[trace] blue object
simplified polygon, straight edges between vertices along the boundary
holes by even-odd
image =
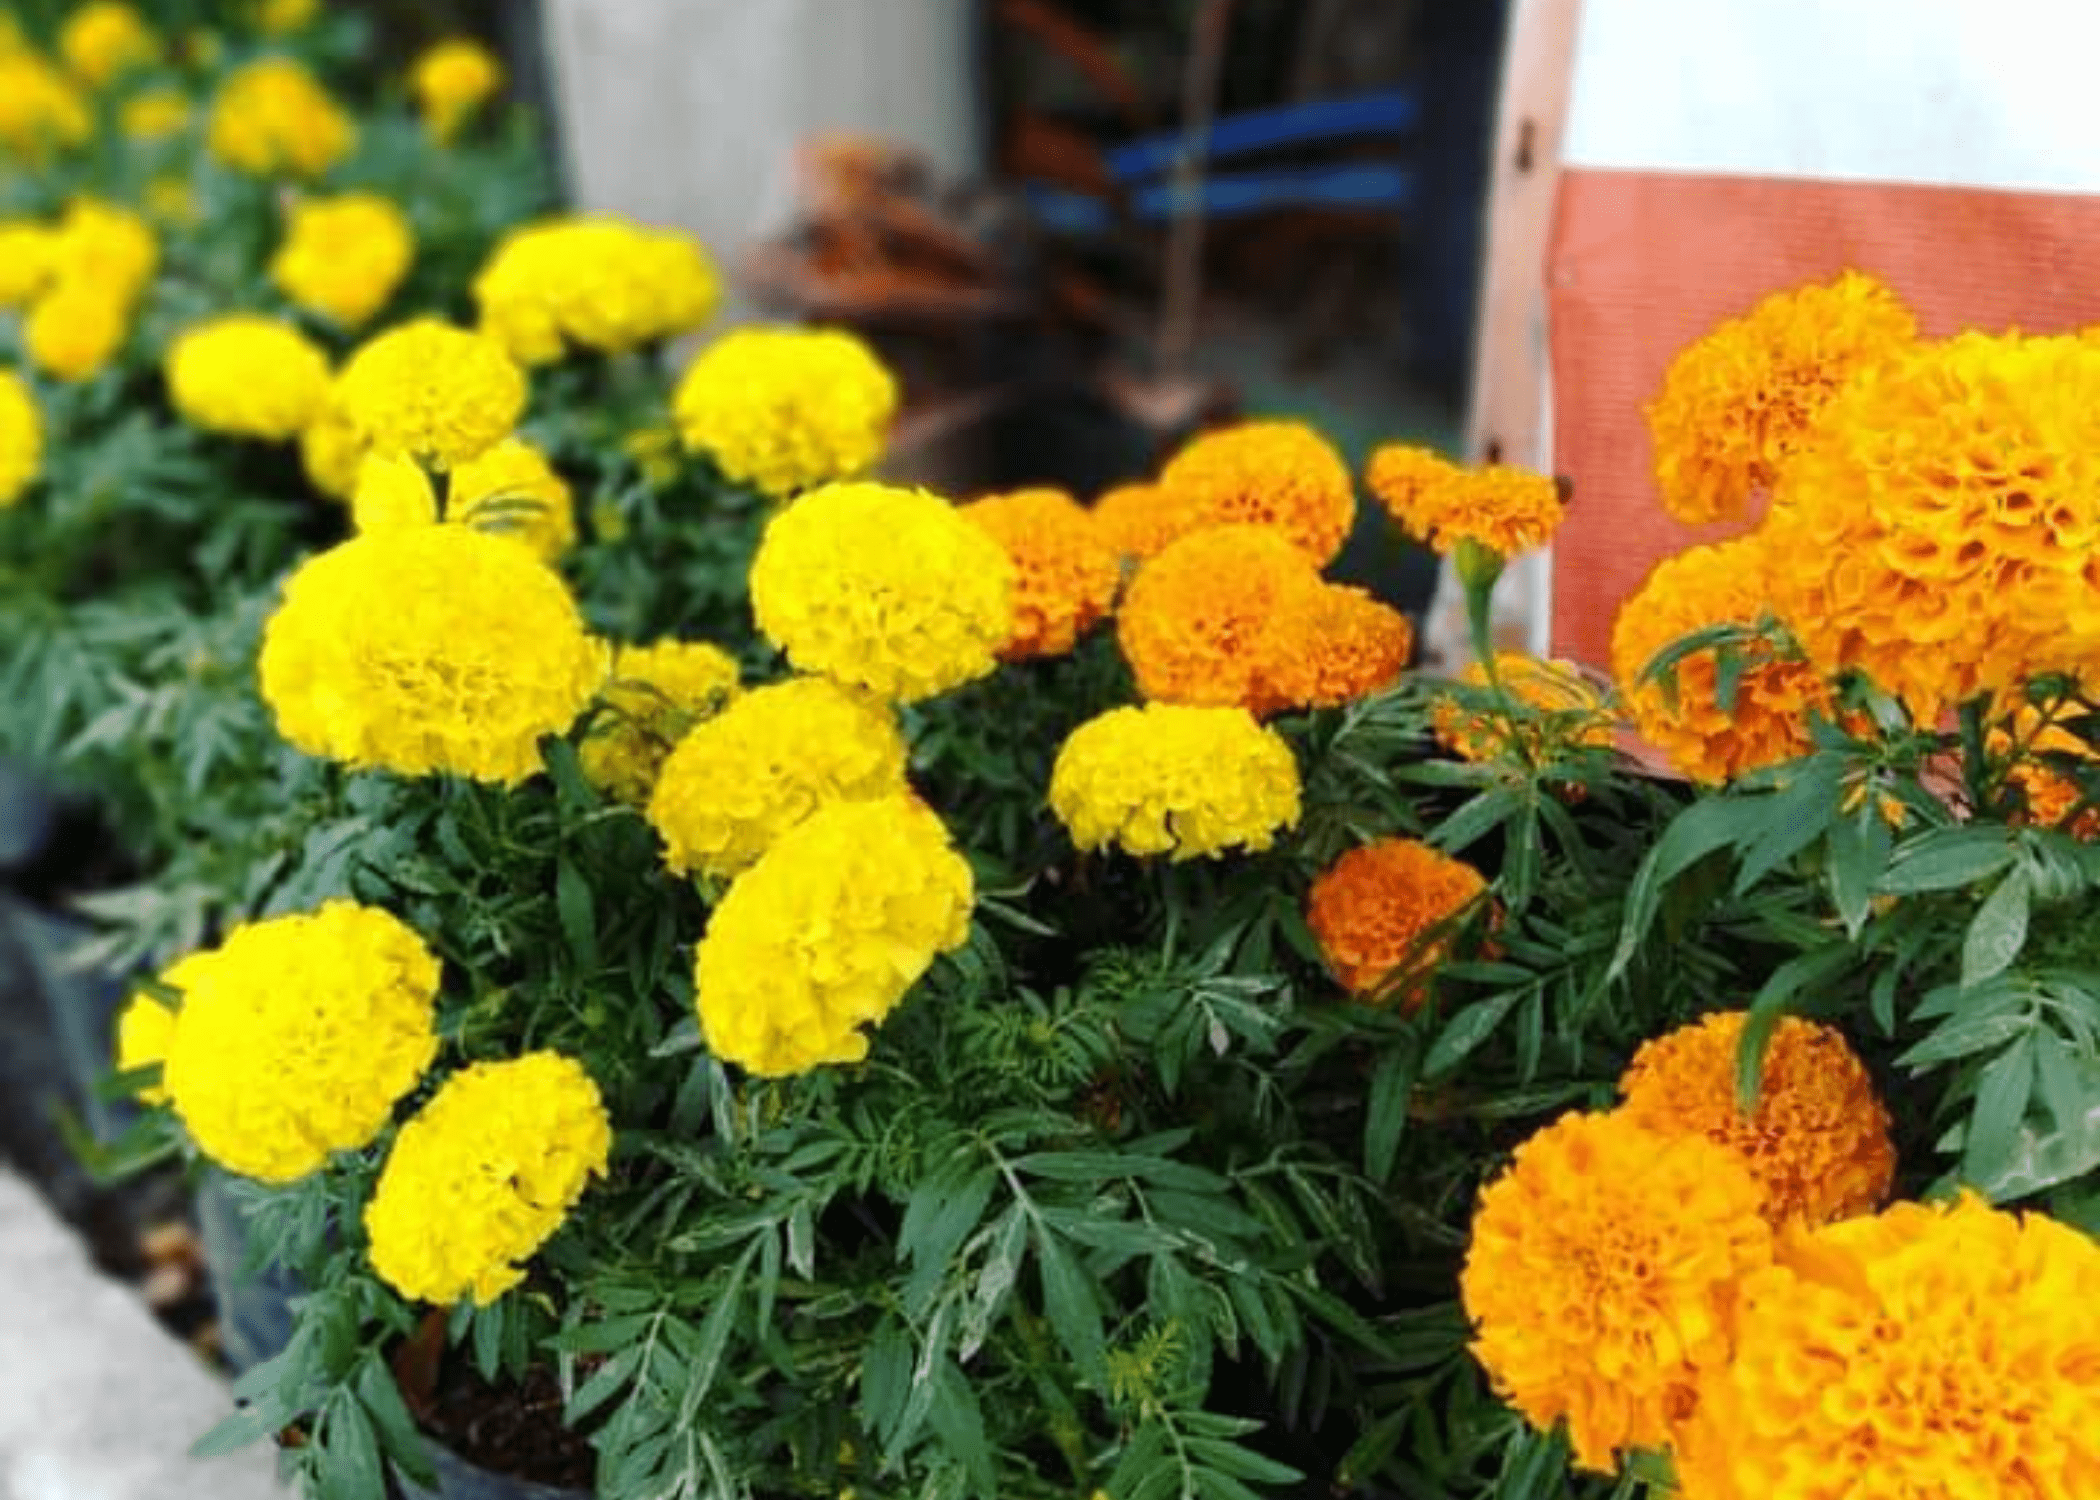
[[[1279,208],[1328,207],[1406,207],[1414,198],[1413,175],[1397,166],[1375,163],[1349,163],[1336,166],[1205,177],[1198,185],[1196,196],[1208,218],[1230,218]],[[1117,220],[1108,204],[1081,194],[1040,186],[1027,187],[1026,197],[1037,218],[1049,229],[1072,234],[1102,233]],[[1142,187],[1130,196],[1127,213],[1140,220],[1161,221],[1178,216],[1184,196],[1178,185],[1170,182]]]
[[[1421,121],[1421,104],[1415,95],[1401,90],[1349,98],[1317,101],[1243,113],[1213,122],[1204,144],[1206,158],[1213,161],[1245,153],[1310,142],[1325,142],[1361,136],[1406,134]],[[1125,183],[1172,171],[1182,158],[1185,136],[1178,132],[1125,144],[1106,153],[1106,161],[1115,179]]]

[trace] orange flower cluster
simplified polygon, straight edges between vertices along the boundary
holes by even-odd
[[[1475,691],[1464,700],[1452,695],[1437,700],[1431,721],[1438,741],[1446,750],[1472,762],[1486,762],[1517,753],[1534,762],[1549,761],[1571,747],[1606,748],[1613,743],[1613,719],[1604,697],[1573,663],[1512,652],[1495,654],[1495,676],[1504,694],[1518,706],[1514,712],[1499,715],[1481,704],[1491,685],[1483,662],[1469,661],[1458,680]]]
[[[1611,667],[1638,734],[1661,750],[1676,769],[1696,782],[1714,783],[1797,756],[1809,749],[1808,718],[1829,708],[1829,694],[1823,676],[1807,663],[1773,652],[1743,670],[1732,703],[1719,700],[1720,676],[1714,653],[1702,651],[1676,665],[1674,702],[1662,683],[1641,681],[1646,666],[1663,650],[1696,631],[1723,624],[1755,625],[1767,612],[1768,575],[1784,571],[1768,566],[1763,535],[1759,534],[1716,545],[1693,547],[1658,564],[1638,591],[1622,605],[1613,628]]]
[[[1119,557],[1102,535],[1094,517],[1062,490],[1038,488],[987,497],[959,508],[959,513],[993,538],[1015,567],[1014,630],[999,654],[1004,660],[1063,655],[1072,649],[1077,640],[1111,611],[1121,579]]]
[[[1317,566],[1324,566],[1338,554],[1352,529],[1355,513],[1355,488],[1348,466],[1325,439],[1304,423],[1285,421],[1249,421],[1198,437],[1183,448],[1163,469],[1158,484],[1179,512],[1184,530],[1239,523],[1272,525]]]
[[[1915,319],[1890,290],[1870,276],[1850,270],[1831,282],[1770,295],[1743,317],[1732,319],[1680,352],[1666,373],[1661,391],[1644,409],[1655,450],[1655,472],[1664,507],[1681,521],[1696,524],[1741,516],[1752,497],[1770,490],[1787,458],[1801,445],[1819,411],[1853,375],[1909,345],[1916,335]]]
[[[2059,726],[2042,724],[2038,709],[2023,706],[2011,719],[2011,732],[1996,730],[1989,736],[1989,750],[1998,756],[2013,753],[2017,736],[2021,754],[2008,770],[2008,781],[2019,793],[2023,806],[2015,821],[2035,826],[2063,829],[2082,840],[2100,839],[2100,807],[2080,807],[2086,796],[2078,781],[2042,759],[2043,754],[2100,763],[2100,755],[2080,737]]]
[[[1119,558],[1149,559],[1191,529],[1175,496],[1156,484],[1140,482],[1120,485],[1101,494],[1090,509],[1102,539]]]
[[[1406,1011],[1419,1007],[1428,996],[1433,972],[1452,952],[1455,923],[1484,896],[1487,882],[1470,866],[1416,840],[1390,837],[1347,852],[1317,879],[1308,897],[1307,921],[1336,980],[1358,998],[1396,1002]]]
[[[1426,449],[1405,445],[1387,445],[1372,454],[1366,481],[1385,510],[1413,536],[1423,539],[1440,554],[1449,554],[1467,540],[1505,559],[1545,544],[1560,524],[1565,508],[1558,483],[1551,477],[1499,463],[1465,469]]]

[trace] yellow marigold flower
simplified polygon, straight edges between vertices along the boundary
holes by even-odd
[[[287,582],[282,603],[266,627],[260,661],[260,685],[283,737],[307,753],[408,775],[450,773],[516,784],[538,770],[540,737],[563,732],[576,720],[603,680],[606,664],[560,577],[517,543],[464,526],[428,526],[360,535],[304,562]]]
[[[367,454],[360,464],[350,503],[353,526],[359,534],[378,533],[438,524],[441,520],[439,499],[435,486],[421,466],[411,459]]]
[[[740,691],[740,669],[734,657],[710,643],[664,639],[645,645],[621,645],[615,650],[610,677],[599,693],[597,708],[580,747],[579,759],[586,780],[617,800],[640,809],[649,805],[666,758],[687,733],[728,706]]]
[[[1472,1348],[1501,1394],[1541,1431],[1565,1420],[1579,1466],[1608,1474],[1624,1451],[1667,1447],[1693,1411],[1701,1375],[1726,1367],[1734,1347],[1734,1303],[1741,1284],[1772,1263],[1772,1231],[1760,1214],[1762,1190],[1734,1154],[1698,1136],[1662,1137],[1617,1114],[1570,1113],[1518,1146],[1511,1166],[1480,1195],[1460,1284],[1462,1302],[1477,1331]]]
[[[1695,524],[1740,517],[1752,498],[1769,491],[1786,459],[1799,447],[1822,406],[1857,372],[1915,340],[1916,320],[1891,291],[1872,276],[1849,270],[1832,282],[1769,295],[1745,316],[1729,320],[1679,353],[1665,375],[1661,391],[1644,409],[1655,450],[1655,474],[1665,509],[1682,521]]]
[[[280,37],[304,30],[317,18],[321,10],[321,0],[260,0],[256,15],[257,29],[265,36]]]
[[[16,504],[41,472],[43,449],[43,426],[41,413],[32,393],[17,371],[0,366],[0,511]]]
[[[346,419],[375,452],[415,458],[442,471],[478,456],[511,432],[526,407],[527,387],[524,374],[495,341],[431,318],[420,318],[372,338],[351,356],[334,391]]]
[[[27,220],[0,220],[0,308],[19,307],[31,302],[46,286],[55,272],[58,237],[56,231],[42,224]]]
[[[1064,654],[1112,609],[1121,577],[1118,558],[1098,533],[1090,514],[1061,489],[1030,489],[983,498],[959,508],[958,513],[992,537],[1015,567],[1014,630],[998,654],[1007,661]]]
[[[719,298],[719,278],[696,240],[682,233],[648,230],[624,220],[607,217],[569,217],[516,229],[501,242],[473,284],[483,332],[501,342],[519,362],[531,365],[559,360],[571,345],[615,354],[691,332],[708,318]]]
[[[524,1263],[558,1230],[592,1178],[605,1176],[613,1137],[600,1091],[581,1064],[556,1052],[540,1051],[506,1061],[476,1063],[447,1079],[397,1136],[363,1218],[373,1270],[404,1297],[446,1306],[468,1296],[484,1307],[524,1279]]]
[[[32,166],[44,164],[55,151],[76,146],[86,140],[92,132],[92,117],[86,101],[74,84],[48,61],[32,50],[0,48],[0,150]]]
[[[865,343],[850,333],[831,329],[759,327],[733,330],[703,350],[684,374],[674,396],[674,416],[687,449],[707,453],[724,475],[777,497],[863,473],[881,459],[900,397],[895,379]]]
[[[424,51],[413,63],[409,81],[431,135],[441,142],[450,141],[469,117],[504,85],[504,71],[499,61],[481,44],[466,38],[453,38],[436,43]]]
[[[351,500],[370,446],[345,413],[336,394],[338,381],[299,440],[302,469],[319,492],[339,500]]]
[[[696,959],[697,1007],[706,1044],[715,1055],[760,1076],[784,1076],[865,1058],[870,1041],[864,1027],[879,1025],[939,956],[966,940],[974,897],[973,873],[935,814],[906,792],[873,800],[832,802],[783,835],[750,870],[737,879],[712,916]]]
[[[1091,507],[1097,529],[1111,549],[1121,558],[1149,559],[1196,526],[1180,499],[1157,483],[1131,483],[1112,488],[1099,496]]]
[[[166,1063],[171,1048],[178,1019],[175,1011],[152,995],[142,992],[132,996],[119,1016],[115,1065],[120,1074]],[[210,963],[209,953],[192,953],[175,962],[159,975],[159,982],[181,993],[187,989],[193,974],[204,971]],[[171,1099],[163,1083],[139,1088],[137,1096],[146,1105],[164,1105]]]
[[[1410,1011],[1426,1000],[1435,971],[1452,953],[1455,925],[1486,896],[1486,882],[1474,868],[1412,838],[1387,838],[1346,852],[1315,881],[1308,896],[1307,920],[1331,972],[1343,987],[1360,998],[1396,1002]]]
[[[1498,652],[1495,657],[1496,679],[1516,707],[1506,715],[1477,702],[1491,688],[1485,666],[1477,660],[1467,663],[1457,680],[1476,692],[1466,701],[1450,696],[1439,699],[1432,713],[1436,739],[1447,750],[1467,761],[1486,762],[1519,753],[1532,760],[1546,760],[1568,747],[1609,748],[1614,740],[1614,722],[1604,694],[1589,682],[1575,663],[1539,658],[1516,652]]]
[[[507,438],[452,471],[446,504],[446,521],[514,537],[550,564],[565,554],[576,538],[572,491],[539,448],[521,439]]]
[[[271,441],[290,441],[310,422],[327,399],[331,377],[326,354],[291,325],[278,319],[232,313],[191,327],[176,338],[166,358],[166,377],[172,404],[184,418],[202,430]]]
[[[1675,1456],[1681,1492],[1689,1500],[1853,1500],[1857,1497],[1977,1496],[2083,1500],[2100,1478],[2100,1248],[2087,1235],[2038,1214],[2015,1215],[1968,1194],[1954,1204],[1898,1204],[1878,1217],[1839,1222],[1781,1242],[1779,1266],[1746,1283],[1734,1359],[1703,1373],[1696,1416]]]
[[[1888,1115],[1863,1064],[1836,1029],[1795,1018],[1783,1018],[1768,1043],[1757,1105],[1744,1113],[1734,1084],[1745,1012],[1721,1012],[1644,1044],[1620,1082],[1623,1114],[1661,1135],[1698,1134],[1737,1153],[1765,1191],[1767,1217],[1777,1227],[1798,1219],[1813,1225],[1870,1212],[1886,1200],[1896,1166]]]
[[[136,9],[117,0],[92,0],[71,13],[58,32],[58,49],[69,69],[92,87],[99,88],[125,70],[158,62],[161,54],[160,41]]]
[[[312,179],[327,171],[355,148],[355,125],[304,66],[289,57],[264,57],[235,70],[223,82],[212,106],[206,139],[212,155],[235,170],[258,176],[289,174]]]
[[[1337,708],[1383,691],[1398,681],[1413,650],[1413,628],[1405,615],[1358,588],[1325,584],[1309,595],[1294,594],[1267,633],[1263,648],[1267,657],[1261,672],[1268,700],[1257,708]]]
[[[1449,554],[1468,541],[1504,559],[1544,545],[1564,518],[1565,508],[1556,479],[1500,463],[1465,469],[1421,448],[1392,444],[1373,453],[1366,480],[1385,510],[1413,536],[1423,539],[1440,554]]]
[[[126,136],[139,141],[158,141],[180,134],[189,124],[191,105],[189,98],[177,89],[163,88],[144,92],[125,102],[119,114],[120,128]]]
[[[831,802],[889,797],[905,790],[906,747],[888,707],[825,678],[796,678],[754,689],[680,739],[664,764],[647,812],[666,844],[666,863],[674,870],[724,879],[749,867],[788,831]]]
[[[1142,694],[1153,701],[1217,706],[1236,705],[1264,714],[1281,705],[1286,696],[1272,680],[1295,640],[1271,644],[1272,635],[1295,636],[1287,627],[1302,619],[1324,586],[1309,558],[1271,526],[1239,524],[1194,530],[1139,567],[1117,617],[1118,643]]]
[[[1301,812],[1299,771],[1289,745],[1242,708],[1152,704],[1115,708],[1081,725],[1066,739],[1055,761],[1049,795],[1050,806],[1082,851],[1113,844],[1138,857],[1165,854],[1175,860],[1270,848],[1278,832],[1295,826]]]
[[[1641,674],[1660,652],[1696,631],[1722,624],[1754,625],[1767,613],[1769,576],[1787,570],[1770,568],[1763,538],[1755,534],[1716,545],[1696,546],[1658,564],[1643,584],[1621,607],[1613,628],[1612,671],[1638,734],[1662,751],[1674,768],[1694,781],[1712,784],[1807,753],[1810,748],[1809,717],[1829,709],[1825,679],[1812,667],[1769,646],[1741,675],[1733,703],[1719,702],[1719,669],[1713,652],[1696,653],[1676,664],[1674,702],[1661,682],[1641,682]]]
[[[898,702],[920,701],[986,675],[996,667],[995,652],[1012,637],[1014,568],[996,541],[928,491],[861,482],[832,484],[806,494],[770,519],[750,570],[749,587],[756,623],[800,671],[823,674]]]
[[[2000,729],[1991,731],[1987,742],[1992,755],[2006,756],[2014,753],[2017,734],[2019,753],[2007,771],[2008,783],[2017,790],[2022,807],[2014,821],[2033,826],[2061,829],[2084,841],[2100,840],[2100,807],[2083,807],[2085,792],[2077,780],[2050,765],[2042,756],[2066,757],[2078,762],[2100,763],[2100,756],[2083,738],[2059,726],[2042,724],[2038,710],[2023,704],[2012,717],[2012,734]],[[0,462],[0,504],[5,502],[4,462]]]
[[[1249,523],[1273,526],[1320,567],[1331,561],[1348,537],[1355,517],[1355,488],[1349,468],[1332,446],[1312,428],[1300,422],[1266,420],[1245,422],[1197,437],[1167,464],[1158,485],[1185,507],[1192,526]]]
[[[130,210],[85,196],[70,202],[58,228],[51,268],[57,288],[84,287],[130,306],[146,288],[159,264],[158,242],[146,220]]]
[[[165,174],[150,179],[143,190],[142,202],[147,214],[164,227],[193,228],[201,221],[194,189],[186,178],[177,175]]]
[[[111,362],[129,334],[131,303],[90,283],[68,282],[44,294],[33,304],[23,327],[24,348],[33,366],[61,381],[83,381],[101,372]]]
[[[164,1085],[187,1131],[204,1154],[230,1170],[268,1182],[289,1182],[319,1169],[332,1152],[360,1148],[376,1136],[435,1056],[434,1004],[440,977],[438,962],[416,933],[386,911],[337,900],[312,913],[273,918],[237,928],[221,946],[181,967],[181,1003],[165,1060]]]
[[[408,272],[415,255],[415,234],[405,214],[388,198],[374,193],[351,193],[332,197],[303,199],[291,206],[285,238],[270,263],[269,273],[275,285],[297,305],[347,330],[361,327],[384,307]]]

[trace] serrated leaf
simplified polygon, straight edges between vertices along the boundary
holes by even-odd
[[[1099,1384],[1105,1369],[1106,1343],[1102,1312],[1095,1286],[1081,1268],[1075,1256],[1053,1232],[1039,1227],[1035,1236],[1037,1266],[1044,1300],[1044,1311],[1054,1333],[1084,1381]]]
[[[2013,963],[2026,943],[2029,921],[2031,891],[2025,868],[2016,868],[2007,873],[1973,917],[1963,943],[1961,981],[1964,986],[1974,985],[2004,971]]]
[[[2002,1175],[2018,1129],[2026,1115],[2035,1077],[2032,1033],[2019,1037],[1985,1067],[1979,1080],[1964,1142],[1963,1176],[1972,1183],[1994,1179]]]
[[[2010,832],[2002,827],[1963,827],[1935,829],[1898,847],[1877,885],[1879,893],[1903,895],[1955,889],[1974,884],[2006,868],[2014,857],[2015,849]]]

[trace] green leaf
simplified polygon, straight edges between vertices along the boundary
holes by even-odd
[[[563,1414],[563,1422],[574,1427],[629,1385],[650,1345],[638,1343],[620,1350],[594,1371],[569,1399]]]
[[[904,1290],[905,1309],[913,1317],[921,1315],[943,1282],[962,1243],[977,1226],[999,1180],[997,1169],[981,1160],[974,1145],[964,1145],[920,1182],[908,1203],[898,1237],[898,1256],[908,1260],[913,1270]]]
[[[436,1482],[426,1445],[402,1397],[394,1377],[384,1357],[375,1349],[366,1359],[359,1373],[355,1391],[377,1432],[383,1450],[392,1462],[420,1483],[428,1485]]]
[[[992,1452],[986,1438],[983,1415],[973,1388],[953,1361],[942,1360],[936,1370],[937,1393],[928,1413],[928,1420],[940,1444],[966,1470],[976,1493],[988,1499],[997,1493],[997,1481]]]
[[[1084,1380],[1099,1385],[1105,1372],[1106,1339],[1095,1285],[1084,1273],[1073,1254],[1054,1233],[1039,1227],[1036,1234],[1037,1264],[1042,1286],[1045,1313],[1058,1339]]]
[[[1976,984],[2009,968],[2026,943],[2030,909],[2030,886],[2024,867],[2010,870],[1977,911],[1969,927],[1963,944],[1961,981],[1964,986]]]
[[[1927,1066],[1993,1050],[2011,1041],[2029,1030],[2032,1022],[2021,1010],[1997,1010],[1953,1017],[1897,1058],[1898,1064],[1917,1072]]]
[[[239,1408],[198,1438],[188,1450],[191,1457],[205,1459],[223,1456],[273,1436],[277,1429],[261,1406],[250,1405]]]
[[[1815,842],[1831,826],[1841,792],[1843,764],[1837,756],[1817,755],[1790,772],[1793,778],[1784,788],[1760,799],[1763,829],[1745,850],[1735,883],[1736,894],[1746,893],[1758,880]]]
[[[322,1500],[372,1500],[386,1493],[384,1470],[373,1425],[361,1404],[346,1392],[328,1405],[319,1438],[325,1447],[326,1460],[316,1466]]]
[[[1514,790],[1507,787],[1491,787],[1469,800],[1431,830],[1428,842],[1448,852],[1457,852],[1478,841],[1513,816],[1523,804]]]
[[[2002,827],[1966,826],[1934,829],[1899,846],[1877,885],[1879,893],[1901,895],[1953,889],[1968,886],[2004,869],[2014,858],[2015,849],[2010,832]]]
[[[1529,990],[1509,989],[1462,1009],[1447,1021],[1429,1050],[1422,1069],[1426,1077],[1439,1078],[1448,1073],[1483,1043]]]
[[[1372,1078],[1365,1106],[1365,1172],[1373,1181],[1383,1183],[1390,1178],[1407,1121],[1409,1104],[1420,1065],[1420,1045],[1410,1036],[1395,1041],[1383,1056]]]
[[[1982,1071],[1967,1128],[1962,1173],[1972,1184],[2001,1176],[2014,1146],[2015,1135],[2026,1114],[2035,1078],[2032,1033],[2019,1037]]]
[[[1970,1184],[1995,1202],[2014,1201],[2083,1177],[2100,1168],[2100,1061],[2071,1051],[2053,1034],[2041,1033],[2035,1041],[2035,1060],[2041,1095],[2052,1119],[2046,1131],[2031,1121],[2013,1133],[1993,1173],[1970,1177]]]
[[[477,1370],[485,1381],[495,1384],[501,1373],[502,1338],[505,1302],[500,1299],[495,1302],[474,1308],[471,1327],[474,1361]]]
[[[556,881],[557,905],[564,938],[577,965],[586,972],[595,971],[599,965],[596,919],[592,892],[586,879],[572,862],[565,858],[557,864]]]
[[[1834,907],[1849,937],[1857,938],[1870,914],[1872,894],[1888,865],[1893,843],[1893,832],[1880,814],[1878,799],[1870,793],[1858,813],[1832,824],[1826,842],[1826,878]]]
[[[1610,971],[1610,978],[1622,977],[1658,911],[1664,890],[1679,876],[1704,857],[1755,834],[1762,825],[1763,799],[1742,799],[1717,796],[1693,802],[1672,820],[1636,871],[1625,898],[1625,915]]]

